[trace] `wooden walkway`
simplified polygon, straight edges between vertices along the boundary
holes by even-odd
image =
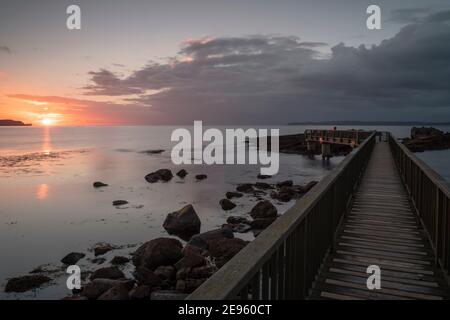
[[[396,168],[388,143],[379,141],[375,146],[362,180],[356,194],[351,211],[344,219],[337,236],[333,251],[327,257],[315,282],[310,299],[447,299],[449,291],[441,272],[434,264],[434,256],[425,233],[411,208],[408,196]],[[369,290],[366,285],[368,275],[365,271],[369,265],[378,265],[381,270],[381,290]]]

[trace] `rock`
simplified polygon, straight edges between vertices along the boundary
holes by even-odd
[[[277,210],[270,201],[266,200],[265,200],[258,202],[252,209],[250,213],[251,217],[255,219],[260,218],[267,218],[276,217],[277,215]]]
[[[115,249],[112,245],[108,244],[100,244],[95,247],[94,248],[94,255],[97,256],[103,255],[112,250]]]
[[[185,268],[178,270],[176,274],[176,280],[183,280],[187,278],[191,271],[191,268]]]
[[[183,290],[187,293],[191,293],[197,289],[200,286],[208,279],[205,278],[201,279],[187,278],[185,281],[185,290]]]
[[[129,298],[129,290],[126,284],[118,284],[105,292],[97,299],[100,300],[128,300]]]
[[[162,181],[166,182],[171,180],[173,176],[172,172],[168,169],[160,169],[155,172],[153,172],[145,176],[146,181],[150,183],[155,183],[162,180]]]
[[[174,278],[176,274],[176,271],[174,267],[172,266],[159,266],[159,267],[155,269],[154,274],[163,280],[170,280]]]
[[[118,279],[125,278],[125,276],[122,271],[115,266],[111,267],[106,267],[98,269],[90,276],[90,279],[93,280],[98,278],[107,279]]]
[[[273,176],[267,175],[258,174],[257,177],[259,179],[268,179],[272,177]]]
[[[140,153],[150,155],[160,154],[164,152],[166,150],[162,149],[156,149],[154,150],[145,150],[140,152]]]
[[[264,182],[256,182],[255,185],[256,188],[261,189],[270,189],[274,188],[269,184]]]
[[[242,184],[238,185],[236,189],[237,191],[246,193],[253,192],[254,190],[254,189],[252,185],[253,184],[246,183],[244,184]]]
[[[183,256],[191,254],[196,254],[204,256],[207,252],[203,249],[196,246],[190,244],[186,244],[182,251]]]
[[[140,285],[146,285],[150,287],[151,288],[160,285],[161,281],[161,279],[151,270],[147,268],[140,266],[142,267],[137,267],[134,273],[133,274],[135,278]]]
[[[98,181],[97,181],[93,183],[93,187],[96,188],[105,187],[109,185],[102,182]]]
[[[445,133],[442,131],[432,127],[424,127],[420,128],[414,127],[411,130],[411,138],[406,138],[402,141],[408,149],[412,152],[422,152],[428,150],[439,150],[446,149],[450,148],[450,132]]]
[[[13,278],[9,279],[5,287],[5,292],[25,292],[30,290],[35,289],[46,283],[50,282],[52,280],[48,277],[43,275],[39,275],[27,275]]]
[[[230,238],[234,238],[234,234],[233,234],[232,230],[226,228],[224,229],[217,229],[213,230],[193,236],[188,243],[190,245],[196,246],[202,249],[207,250],[208,248],[208,241],[215,239]]]
[[[204,265],[206,262],[205,258],[199,254],[193,253],[188,253],[190,254],[186,255],[182,258],[176,263],[175,263],[174,267],[178,270],[185,268],[192,268]]]
[[[114,201],[113,202],[113,206],[119,206],[128,204],[128,201],[124,200],[116,200]]]
[[[181,178],[185,178],[188,173],[187,172],[185,169],[182,169],[176,173],[177,176]]]
[[[191,269],[188,275],[189,278],[193,278],[197,279],[208,278],[211,276],[218,270],[217,267],[209,265],[204,265],[206,266],[202,266]]]
[[[265,229],[270,225],[276,220],[276,217],[272,217],[270,218],[259,218],[249,222],[250,226],[254,229]]]
[[[79,260],[85,257],[85,253],[73,252],[71,253],[70,253],[63,258],[61,260],[62,263],[66,265],[72,265],[76,264]]]
[[[251,230],[251,226],[249,224],[245,223],[240,223],[236,224],[232,224],[230,225],[233,232],[240,233],[245,233]]]
[[[182,245],[180,241],[176,239],[170,238],[158,238],[147,242],[140,246],[136,251],[133,256],[133,264],[136,266],[143,266],[153,270],[160,266],[172,265],[178,261],[182,256],[181,249],[182,251]]]
[[[226,219],[227,223],[232,224],[247,223],[248,221],[245,217],[235,216],[231,216]]]
[[[127,263],[131,260],[129,258],[121,256],[116,256],[111,260],[111,264],[116,265],[122,265]]]
[[[184,240],[188,240],[194,235],[200,233],[201,224],[200,220],[197,214],[192,205],[188,205],[177,211],[168,214],[163,224],[164,229],[170,234],[174,234],[178,236]]]
[[[184,300],[188,295],[176,290],[156,290],[151,293],[151,300]]]
[[[177,291],[184,292],[186,288],[186,281],[181,279],[179,280],[177,280],[175,288]]]
[[[237,205],[228,199],[223,199],[218,203],[221,205],[222,209],[226,211],[234,209],[236,206]]]
[[[242,193],[236,192],[227,192],[226,194],[226,198],[229,199],[236,198],[240,198],[244,195]]]
[[[125,284],[129,291],[134,285],[134,281],[128,280],[118,280],[106,279],[98,278],[100,279],[95,279],[83,287],[81,294],[82,296],[86,297],[91,300],[94,300],[110,289],[120,284]]]
[[[293,187],[282,186],[278,192],[272,192],[271,195],[272,198],[275,199],[279,200],[283,202],[288,202],[292,200],[296,195],[296,192],[291,188]]]
[[[133,289],[129,292],[129,296],[131,300],[146,300],[150,299],[151,291],[150,287],[145,285],[140,285]]]
[[[293,181],[291,180],[287,180],[285,181],[279,182],[277,185],[278,188],[285,187],[285,186],[290,187],[294,186],[293,185]]]
[[[218,239],[208,240],[208,249],[212,257],[214,257],[216,266],[219,268],[223,266],[227,262],[243,248],[248,244],[248,242],[238,238],[231,238],[233,239],[225,238]]]
[[[101,257],[97,258],[91,259],[92,262],[97,264],[101,264],[105,262],[106,260],[105,258]]]
[[[203,180],[207,178],[207,175],[205,174],[199,174],[194,177],[198,180]]]

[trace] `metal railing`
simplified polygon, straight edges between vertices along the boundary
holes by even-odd
[[[389,140],[390,147],[400,174],[414,206],[424,228],[428,234],[435,253],[436,261],[448,276],[450,270],[450,212],[450,187],[444,179],[426,164],[418,158],[402,144],[398,142],[394,136],[390,135]]]
[[[353,145],[358,146],[372,134],[372,131],[354,130],[327,130],[311,129],[307,129],[304,133],[306,141],[311,141],[332,143]]]
[[[192,300],[204,299],[209,300],[237,299],[303,299],[307,297],[323,261],[333,244],[337,229],[345,212],[350,208],[353,195],[369,159],[375,143],[375,132],[356,150],[348,155],[330,174],[325,177],[291,208],[264,231],[210,278],[186,298]]]

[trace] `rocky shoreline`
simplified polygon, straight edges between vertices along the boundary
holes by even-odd
[[[403,144],[412,152],[423,152],[429,150],[442,150],[450,148],[450,133],[448,132],[445,133],[442,131],[432,127],[413,127],[411,130],[411,134],[409,138],[403,138]]]
[[[56,276],[67,277],[65,273],[67,266],[76,264],[80,261],[103,265],[94,270],[82,272],[82,288],[78,290],[74,289],[72,295],[60,298],[68,300],[100,300],[183,299],[197,288],[250,242],[235,236],[236,234],[252,232],[255,238],[280,216],[276,208],[268,198],[278,202],[287,202],[301,197],[317,183],[312,181],[306,185],[296,185],[290,180],[270,184],[262,181],[271,177],[258,175],[253,183],[244,183],[237,185],[235,190],[228,191],[217,204],[225,212],[234,209],[241,198],[252,197],[258,201],[249,212],[230,215],[220,228],[201,233],[201,220],[193,205],[189,204],[174,212],[168,213],[162,226],[171,237],[162,237],[150,240],[142,244],[132,253],[120,255],[115,255],[107,261],[106,256],[124,247],[101,243],[88,250],[94,257],[90,258],[86,252],[72,252],[63,257],[59,265],[50,269],[38,268],[23,276],[8,279],[4,292],[25,292],[49,285],[54,281]],[[144,176],[148,183],[169,183],[176,176],[183,180],[189,173],[183,168],[174,175],[170,169],[161,169]],[[97,180],[92,187],[108,189],[108,184]],[[127,200],[115,200],[112,206],[119,206],[127,203]],[[202,180],[207,179],[207,175],[200,174],[195,177],[200,184]]]

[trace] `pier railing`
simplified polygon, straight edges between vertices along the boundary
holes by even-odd
[[[372,131],[356,130],[331,130],[311,129],[307,129],[304,134],[306,141],[314,141],[323,143],[327,143],[344,144],[349,145],[358,146],[372,134]]]
[[[450,269],[450,188],[444,179],[426,164],[406,148],[402,143],[398,142],[394,136],[390,135],[389,140],[390,146],[399,171],[405,185],[422,224],[427,232],[430,238],[436,258],[436,262],[440,264],[441,268],[449,275]]]
[[[350,207],[353,195],[369,159],[375,143],[375,133],[372,133],[361,145],[358,149],[351,153],[329,174],[325,177],[290,209],[265,230],[187,298],[191,300],[254,299],[303,299],[307,297],[323,261],[330,249],[334,241],[336,231],[344,214]]]

